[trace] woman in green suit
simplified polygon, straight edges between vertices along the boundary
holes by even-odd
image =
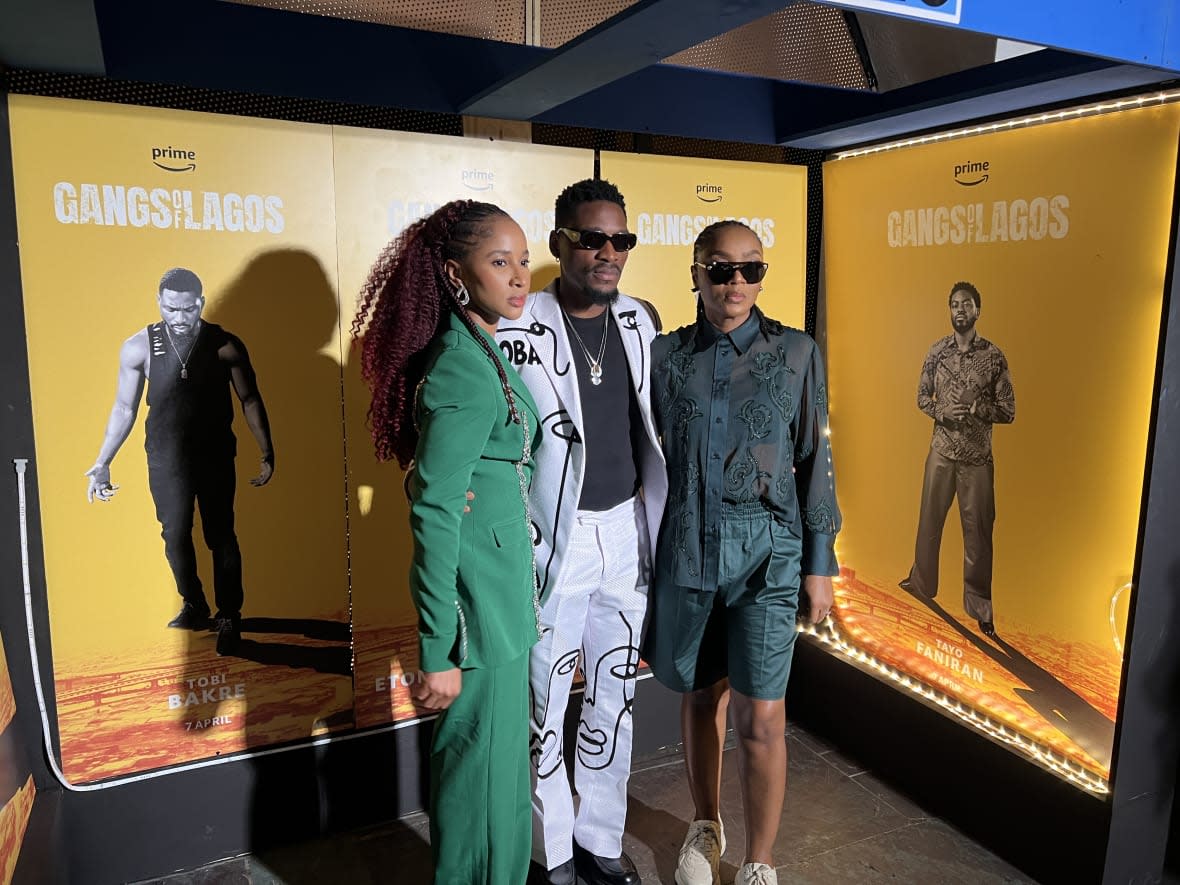
[[[521,379],[496,346],[493,337],[499,319],[520,317],[530,284],[527,243],[519,226],[496,205],[456,200],[408,228],[380,254],[363,289],[352,335],[363,334],[361,371],[373,394],[369,418],[379,459],[395,458],[408,471],[414,550],[409,584],[419,618],[421,680],[413,694],[420,707],[439,711],[431,751],[431,836],[436,885],[522,885],[528,872],[531,818],[528,747],[528,651],[538,638],[536,586],[528,492],[539,425],[536,407]],[[479,504],[465,513],[469,489]]]

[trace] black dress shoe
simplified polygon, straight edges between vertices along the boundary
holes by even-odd
[[[912,595],[920,599],[930,600],[935,597],[926,593],[917,588],[908,576],[897,583],[899,587]]]
[[[576,885],[577,879],[574,863],[572,859],[550,870],[535,861],[531,861],[528,880],[528,885]]]
[[[624,853],[617,858],[604,858],[590,853],[575,842],[573,846],[574,863],[579,879],[587,885],[639,885],[641,879],[631,859]]]
[[[215,623],[216,633],[216,653],[220,656],[228,656],[237,654],[240,643],[240,623],[237,619],[229,618],[218,618]]]
[[[993,621],[988,620],[979,620],[978,624],[981,631],[984,635],[990,638],[995,638],[996,634]]]
[[[210,628],[210,614],[207,607],[203,612],[189,603],[185,603],[180,611],[167,625],[170,628],[193,630],[203,630]]]

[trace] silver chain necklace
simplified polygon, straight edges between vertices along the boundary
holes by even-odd
[[[602,384],[602,363],[608,338],[610,311],[604,308],[604,317],[603,335],[597,359],[592,356],[563,307],[562,314],[568,327],[575,337],[581,348],[589,365],[591,383],[596,386]]]
[[[175,344],[168,324],[165,321],[164,326],[169,345],[181,365],[180,379],[184,380],[188,380],[187,363],[191,357],[196,345],[200,332],[201,326],[198,325],[193,341],[189,348],[188,353],[182,358]]]

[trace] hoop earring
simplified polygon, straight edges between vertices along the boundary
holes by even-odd
[[[466,306],[470,301],[470,295],[464,284],[460,281],[454,297],[460,306]]]

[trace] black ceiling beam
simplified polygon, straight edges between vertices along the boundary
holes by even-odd
[[[833,150],[904,137],[914,133],[950,128],[970,122],[1020,113],[1028,109],[1064,104],[1102,95],[1152,87],[1175,80],[1175,73],[1055,50],[1044,50],[872,96],[872,103],[862,104],[859,111],[846,103],[809,107],[806,113],[799,113],[789,84],[783,84],[776,102],[778,113],[776,140],[782,144],[805,149]]]
[[[505,119],[529,120],[638,71],[660,63],[664,59],[711,38],[744,25],[793,4],[784,0],[642,0],[555,50],[532,65],[476,93],[460,104],[461,113]]]

